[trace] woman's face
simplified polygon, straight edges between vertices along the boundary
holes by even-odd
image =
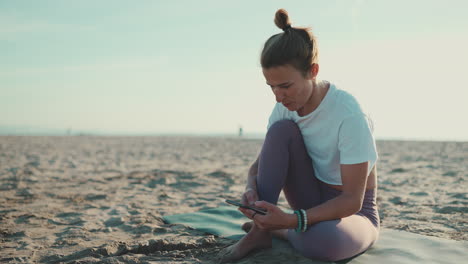
[[[314,87],[315,74],[311,72],[305,78],[302,73],[287,63],[286,65],[268,68],[267,69],[263,68],[263,73],[267,83],[271,88],[276,98],[276,101],[283,104],[289,111],[301,111],[310,98]]]

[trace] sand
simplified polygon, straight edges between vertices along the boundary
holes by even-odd
[[[204,233],[185,226],[164,223],[162,216],[190,212],[224,205],[224,199],[238,199],[242,193],[248,168],[258,154],[262,144],[262,139],[207,137],[105,137],[83,136],[57,137],[0,136],[0,263],[214,263],[217,251],[233,241]],[[379,152],[379,203],[382,226],[420,234],[458,240],[468,240],[468,226],[466,218],[468,199],[466,179],[468,175],[468,142],[377,141]],[[255,263],[264,261],[271,257],[271,250],[251,255],[239,263]],[[277,255],[274,263],[307,261],[298,255]],[[287,206],[282,196],[279,204]]]

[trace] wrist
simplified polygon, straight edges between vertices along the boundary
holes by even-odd
[[[256,191],[257,191],[256,184],[250,183],[249,182],[246,186],[245,191],[251,190]]]
[[[303,209],[298,209],[300,210],[295,210],[294,213],[290,214],[289,215],[290,220],[288,221],[289,225],[289,229],[293,229],[297,232],[306,232],[308,228],[310,222],[308,218],[307,211]]]
[[[298,227],[298,223],[299,224],[297,215],[294,213],[290,214],[288,214],[287,221],[288,224],[287,229],[294,229]]]

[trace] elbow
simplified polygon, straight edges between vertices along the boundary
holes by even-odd
[[[345,214],[344,217],[350,216],[359,212],[360,211],[361,211],[363,203],[363,197],[358,197],[354,195],[348,195],[350,194],[346,195],[343,195],[346,197],[345,204],[346,204],[344,208],[345,210],[342,212]]]
[[[354,213],[352,214],[359,213],[357,212],[361,211],[362,207],[362,202],[357,203],[354,207]]]
[[[354,199],[351,207],[352,209],[352,214],[358,213],[360,210],[361,212],[363,201],[362,199]]]
[[[348,216],[358,213],[360,210],[361,212],[363,202],[362,199],[350,199],[349,201],[348,212]]]

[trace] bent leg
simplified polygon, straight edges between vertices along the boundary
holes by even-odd
[[[264,200],[273,204],[277,204],[280,192],[283,190],[290,206],[294,209],[304,208],[305,209],[313,207],[319,204],[321,200],[320,195],[320,182],[315,178],[311,160],[306,149],[301,132],[296,123],[290,120],[282,120],[273,124],[268,131],[260,154],[257,181],[257,187],[260,200]]]
[[[267,134],[260,154],[257,181],[257,188],[259,199],[275,204],[277,203],[281,190],[287,186],[301,187],[304,188],[295,192],[302,192],[306,195],[302,200],[318,204],[320,202],[319,189],[313,174],[312,165],[306,151],[299,128],[293,121],[283,120],[272,125]],[[253,223],[248,233],[238,242],[222,251],[220,255],[223,262],[238,260],[254,250],[271,247],[271,239],[272,233],[260,229]],[[298,203],[300,200],[295,197],[291,201]]]

